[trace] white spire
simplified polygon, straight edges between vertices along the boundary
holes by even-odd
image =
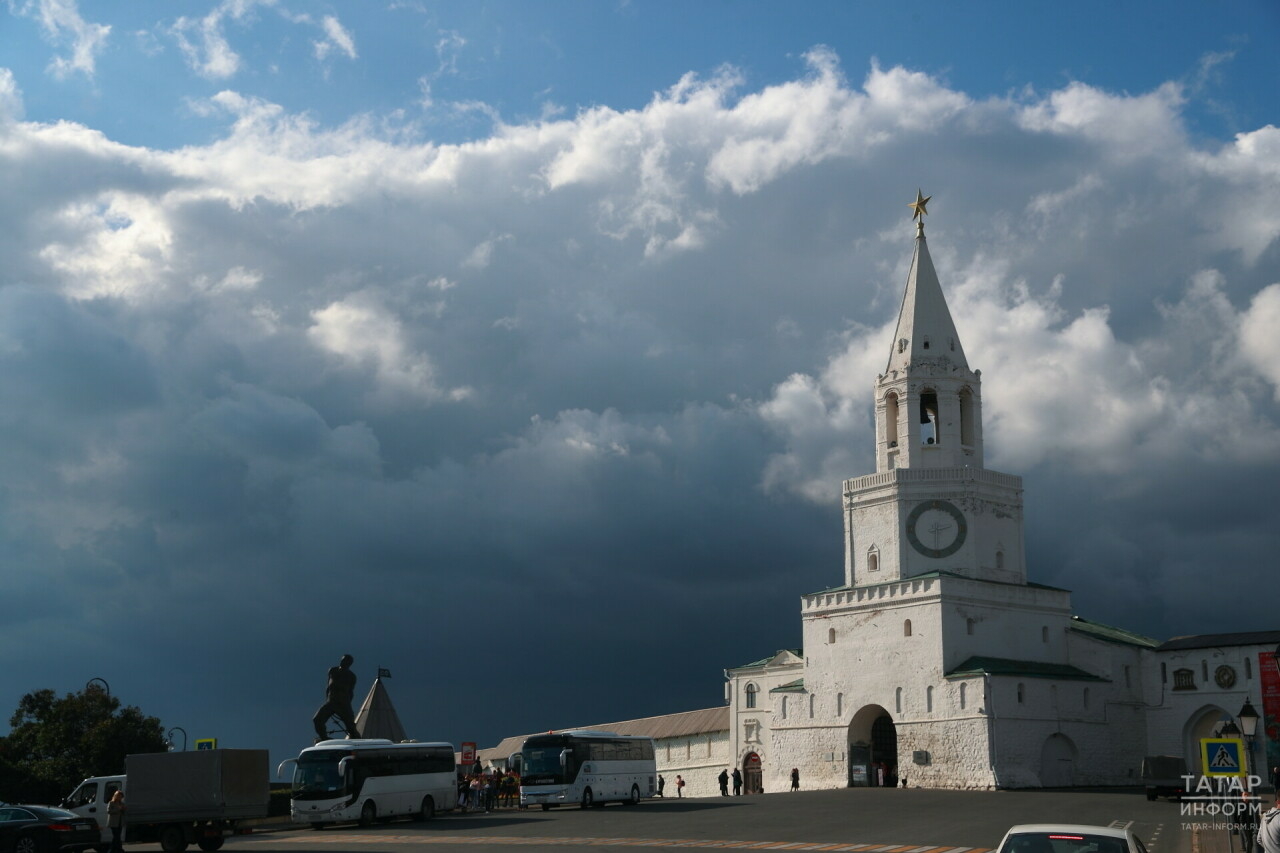
[[[896,370],[905,371],[912,363],[922,359],[949,358],[954,366],[967,370],[968,365],[928,250],[923,230],[924,205],[930,200],[918,194],[918,201],[912,205],[920,219],[917,229],[916,243],[886,373]]]

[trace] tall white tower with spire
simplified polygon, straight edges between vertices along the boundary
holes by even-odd
[[[1025,583],[1021,478],[984,469],[980,371],[970,369],[929,253],[923,224],[928,199],[918,192],[913,218],[918,220],[915,248],[886,368],[875,382],[876,473],[844,481],[847,586],[898,580],[929,572],[944,571],[978,579]]]

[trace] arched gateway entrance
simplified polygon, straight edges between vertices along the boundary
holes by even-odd
[[[850,722],[848,730],[848,783],[849,787],[896,785],[898,761],[896,727],[891,716],[885,709],[877,705],[868,705],[859,710]]]
[[[752,794],[763,793],[762,763],[758,754],[753,751],[744,756],[742,769],[743,777],[743,789],[745,794]]]

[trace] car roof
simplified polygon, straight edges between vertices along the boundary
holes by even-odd
[[[1006,834],[1059,833],[1087,834],[1118,838],[1128,838],[1129,830],[1103,826],[1068,824],[1026,824],[1011,827]]]

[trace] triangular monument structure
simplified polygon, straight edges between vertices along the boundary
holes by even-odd
[[[384,675],[389,677],[390,673],[380,668],[379,672],[356,717],[356,727],[362,738],[385,738],[397,743],[408,740],[407,736],[383,682]]]

